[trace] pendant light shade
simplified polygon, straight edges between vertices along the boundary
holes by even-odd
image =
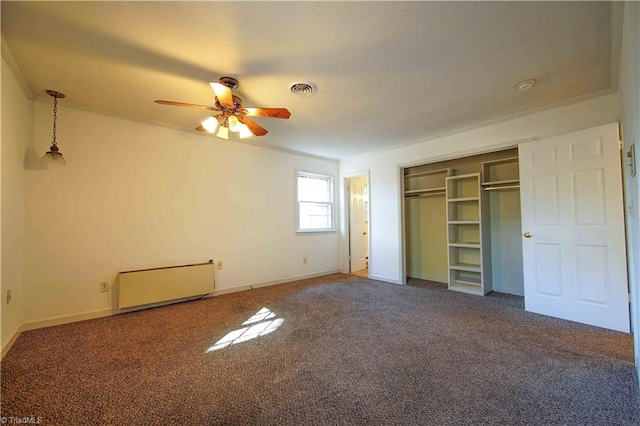
[[[62,153],[60,153],[57,145],[56,136],[57,108],[57,102],[58,98],[63,98],[66,96],[64,94],[56,91],[48,90],[47,89],[47,93],[54,98],[53,121],[53,129],[52,144],[50,148],[42,158],[42,161],[49,166],[59,166],[66,165],[66,161],[63,157]]]
[[[63,157],[62,153],[60,153],[58,147],[54,143],[42,158],[42,161],[49,166],[59,166],[66,165],[66,161]]]

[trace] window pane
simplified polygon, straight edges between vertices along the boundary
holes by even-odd
[[[328,203],[321,203],[299,202],[299,223],[300,229],[328,229],[332,228],[332,205]]]
[[[318,177],[303,175],[298,175],[298,201],[312,201],[331,202],[331,179],[328,177]]]
[[[297,171],[297,188],[298,210],[299,213],[298,222],[298,231],[328,231],[333,230],[333,177],[326,175]]]

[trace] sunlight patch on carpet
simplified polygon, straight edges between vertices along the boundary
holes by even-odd
[[[222,349],[228,346],[250,340],[271,333],[280,327],[284,321],[282,318],[272,319],[277,315],[266,308],[262,308],[241,325],[255,324],[253,325],[232,331],[219,340],[212,346],[206,350],[206,353]]]
[[[276,314],[266,308],[262,308],[255,314],[241,325],[247,325],[269,319],[273,318],[277,315]]]

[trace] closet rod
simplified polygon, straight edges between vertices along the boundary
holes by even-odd
[[[440,191],[442,192],[433,192],[421,194],[413,195],[409,195],[405,196],[406,198],[421,197],[425,197],[439,195],[444,195],[447,193],[444,191]]]
[[[520,185],[509,185],[507,186],[500,186],[490,187],[486,187],[483,189],[487,191],[496,190],[511,189],[515,189],[520,188]]]

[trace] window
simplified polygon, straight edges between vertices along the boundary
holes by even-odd
[[[316,174],[298,171],[297,174],[297,199],[298,217],[297,232],[322,232],[334,230],[333,217],[333,176]]]

